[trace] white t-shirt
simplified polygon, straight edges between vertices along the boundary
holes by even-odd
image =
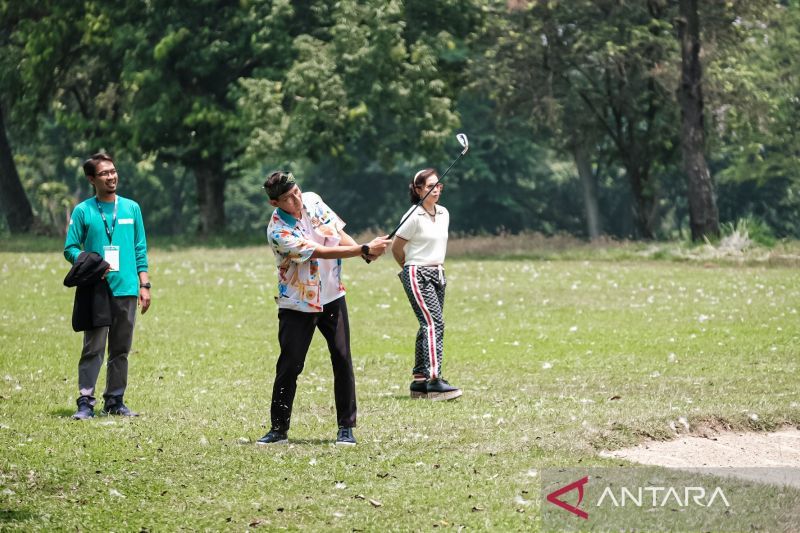
[[[447,245],[449,225],[449,212],[442,206],[436,204],[436,216],[432,217],[426,213],[422,206],[418,207],[402,226],[396,235],[408,241],[405,245],[405,266],[411,265],[422,266],[443,265],[445,258]],[[405,213],[404,217],[408,214],[410,210]]]

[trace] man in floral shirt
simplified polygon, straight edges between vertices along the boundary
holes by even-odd
[[[276,259],[279,279],[277,297],[279,325],[278,335],[281,352],[278,358],[271,405],[271,430],[256,443],[267,445],[287,442],[297,378],[302,370],[315,329],[319,329],[327,341],[330,352],[334,376],[334,390],[338,424],[337,445],[356,445],[353,430],[356,424],[356,406],[355,383],[349,341],[350,334],[344,287],[341,281],[342,258],[361,256],[374,261],[385,252],[391,241],[385,237],[377,237],[367,244],[359,245],[343,230],[345,223],[313,192],[302,193],[290,172],[274,171],[264,183],[270,205],[276,208],[267,227],[267,239]]]

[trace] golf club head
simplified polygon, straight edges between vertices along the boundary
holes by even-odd
[[[458,141],[463,148],[462,155],[466,154],[469,148],[469,144],[467,136],[463,133],[460,133],[456,136]]]

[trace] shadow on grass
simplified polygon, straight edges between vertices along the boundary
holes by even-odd
[[[253,444],[258,449],[271,449],[284,450],[293,445],[310,445],[317,446],[327,444],[332,444],[335,442],[335,438],[323,439],[296,439],[290,438],[288,443],[263,445],[257,444],[255,442],[245,444],[248,445]]]
[[[409,394],[405,393],[407,394],[398,394],[391,396],[392,399],[400,401],[416,402],[417,401],[421,402],[425,399],[419,398],[412,398]]]
[[[97,408],[95,414],[90,420],[101,420],[105,419],[110,420],[129,420],[133,421],[147,418],[143,413],[139,412],[137,416],[129,416],[110,415]],[[61,408],[50,411],[50,415],[57,418],[71,418],[75,412],[75,409],[65,408]]]
[[[34,514],[26,510],[22,510],[0,509],[0,524],[4,524],[16,522],[29,520],[34,517]]]
[[[458,403],[458,401],[461,397],[454,398],[450,400],[432,400],[425,398],[413,398],[409,395],[397,394],[398,395],[391,396],[391,398],[399,401],[408,402],[416,402],[422,404],[426,403],[431,404],[437,404],[441,405],[446,404],[451,404]]]
[[[322,439],[318,438],[300,439],[289,439],[289,445],[295,444],[300,445],[313,445],[315,446],[329,444],[333,444],[336,440],[334,438]]]
[[[50,412],[50,415],[57,418],[71,418],[75,411],[74,409],[66,408],[58,408]]]

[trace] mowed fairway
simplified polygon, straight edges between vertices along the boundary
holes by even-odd
[[[101,417],[85,422],[72,422],[81,336],[70,329],[73,292],[61,284],[69,266],[57,250],[49,254],[0,253],[0,529],[84,530],[91,531],[243,530],[252,527],[322,530],[427,530],[444,527],[490,530],[535,530],[540,528],[538,471],[543,467],[620,464],[596,457],[596,452],[714,424],[762,430],[800,421],[798,308],[800,304],[800,274],[795,268],[770,268],[659,261],[509,261],[448,259],[444,374],[465,392],[456,402],[432,403],[408,398],[416,322],[396,275],[398,268],[386,257],[371,265],[348,259],[345,265],[359,406],[358,447],[339,450],[332,445],[336,432],[330,364],[322,337],[317,334],[299,382],[289,446],[265,449],[253,443],[268,430],[269,403],[277,353],[274,261],[266,246],[260,248],[151,250],[153,306],[137,323],[126,402],[144,415],[135,420]]]

